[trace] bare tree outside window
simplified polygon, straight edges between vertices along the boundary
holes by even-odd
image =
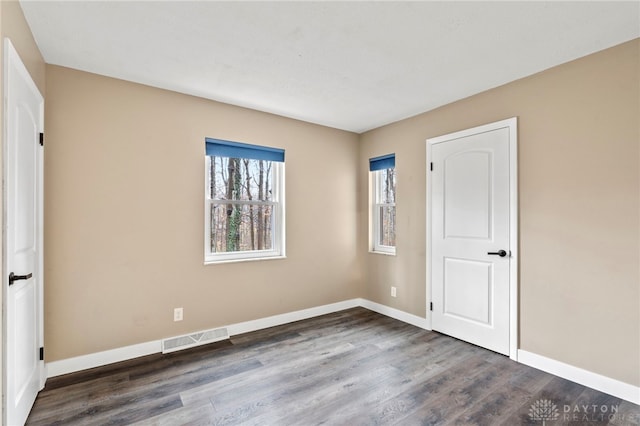
[[[373,176],[374,191],[373,196],[374,200],[373,205],[374,210],[373,214],[374,220],[374,251],[394,252],[396,244],[396,172],[395,168],[388,168],[372,172]]]
[[[380,239],[379,243],[382,245],[395,247],[396,243],[395,226],[396,220],[395,199],[396,179],[395,168],[380,170],[381,189],[380,224]]]
[[[271,161],[250,159],[209,156],[208,161],[210,224],[210,253],[220,253],[265,250],[271,250],[273,246],[274,210],[277,206],[272,197],[273,166]]]

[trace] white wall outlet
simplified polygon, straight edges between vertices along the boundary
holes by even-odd
[[[397,293],[396,292],[397,290],[395,286],[391,286],[391,295],[392,297],[396,297]]]
[[[183,319],[183,308],[181,307],[179,308],[175,308],[174,311],[174,321],[182,321]]]

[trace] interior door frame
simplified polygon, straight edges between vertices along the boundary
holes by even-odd
[[[7,150],[8,146],[8,112],[5,107],[3,120],[0,124],[2,135],[2,207],[3,211],[2,220],[2,277],[0,281],[2,285],[2,312],[1,316],[2,344],[2,361],[0,365],[0,372],[2,379],[2,393],[0,418],[3,425],[7,420],[7,341],[8,337],[7,328],[8,268],[7,249],[7,212],[8,204],[6,187],[8,166]],[[44,182],[44,152],[43,147],[39,147],[35,165],[37,169],[36,192],[36,226],[37,234],[36,246],[37,254],[35,262],[37,301],[37,320],[39,347],[44,347],[44,285],[43,238]],[[9,88],[9,57],[18,64],[19,72],[26,75],[27,79],[43,100],[38,112],[40,125],[39,132],[44,132],[44,99],[9,38],[4,38],[1,42],[3,43],[2,68],[3,73],[1,83],[3,88],[2,101],[5,106]],[[45,361],[40,361],[39,374],[40,390],[44,387],[47,375]]]
[[[518,310],[519,245],[518,210],[518,185],[517,116],[507,119],[427,139],[426,144],[426,163],[427,167],[426,178],[427,195],[426,200],[426,240],[427,244],[426,251],[426,293],[427,297],[426,306],[426,319],[430,329],[432,328],[432,317],[430,306],[432,299],[431,259],[432,247],[432,217],[431,210],[433,189],[431,185],[430,170],[430,165],[432,157],[432,149],[435,144],[444,143],[461,138],[504,128],[509,128],[509,241],[511,253],[509,260],[509,358],[517,362],[519,317]]]

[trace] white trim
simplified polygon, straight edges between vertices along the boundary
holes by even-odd
[[[286,256],[276,255],[271,256],[257,257],[239,258],[227,260],[206,261],[202,264],[207,265],[221,264],[234,263],[245,262],[262,261],[273,260],[286,259]],[[251,252],[254,253],[256,252]]]
[[[230,336],[241,334],[298,321],[347,309],[361,306],[359,299],[351,299],[344,301],[320,306],[301,310],[272,316],[255,320],[235,324],[226,326]]]
[[[425,172],[426,186],[425,216],[426,222],[426,233],[425,237],[426,247],[426,260],[425,264],[426,268],[425,274],[426,280],[425,284],[426,286],[426,320],[431,330],[432,328],[432,319],[431,302],[433,298],[432,293],[431,277],[432,263],[431,259],[432,247],[431,235],[432,233],[431,224],[432,220],[431,216],[432,216],[430,207],[432,203],[432,194],[431,175],[430,177],[431,169],[432,146],[429,142],[429,138],[426,141],[426,174]]]
[[[415,326],[427,330],[431,330],[430,325],[426,319],[400,310],[365,299],[359,299],[359,307],[360,306],[383,315],[396,319]]]
[[[154,341],[128,346],[100,352],[84,355],[47,363],[47,372],[49,378],[70,373],[88,369],[152,354],[161,352],[161,340]]]
[[[640,405],[640,387],[636,386],[614,379],[540,355],[523,350],[518,350],[518,361],[523,364],[583,385],[628,401]]]
[[[430,166],[432,154],[432,146],[438,143],[504,128],[509,128],[509,167],[510,171],[509,194],[510,207],[509,216],[510,227],[509,232],[509,242],[511,254],[509,258],[510,266],[509,279],[510,311],[509,326],[509,356],[513,361],[518,361],[518,276],[519,272],[518,217],[518,177],[517,162],[518,158],[517,143],[517,116],[507,119],[468,129],[432,138],[426,139],[426,163],[427,167],[426,180],[427,195],[426,206],[426,237],[427,251],[426,262],[427,312],[426,319],[430,328],[432,319],[429,307],[432,300],[431,269],[431,233],[432,233],[430,208],[431,204],[432,190],[430,175]]]
[[[369,249],[368,253],[373,254],[378,254],[386,256],[396,256],[396,253],[394,252],[386,252],[370,250]]]
[[[519,325],[518,320],[519,316],[518,307],[519,294],[518,290],[519,274],[519,212],[518,189],[518,163],[517,116],[503,121],[509,128],[509,133],[510,185],[510,252],[509,256],[510,268],[510,358],[515,361],[518,361],[518,341],[519,337],[518,333]]]
[[[362,307],[381,314],[426,330],[430,330],[430,325],[427,319],[384,305],[363,298],[357,298],[344,301],[258,319],[226,326],[231,336],[276,326],[356,307]],[[636,404],[640,404],[640,388],[632,385],[526,351],[518,350],[517,358],[520,363],[618,397]],[[49,378],[157,353],[161,353],[161,340],[148,342],[52,362],[46,364]]]
[[[53,377],[135,358],[162,352],[161,340],[148,342],[75,357],[47,363],[48,377]],[[231,336],[276,326],[335,312],[355,307],[362,306],[361,299],[353,299],[344,301],[277,315],[255,320],[225,326]]]

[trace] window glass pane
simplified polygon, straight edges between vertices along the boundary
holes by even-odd
[[[210,251],[214,253],[236,252],[258,250],[271,250],[273,238],[273,220],[274,206],[262,204],[224,204],[217,202],[211,202],[210,208],[211,212],[210,216],[211,220]]]
[[[379,227],[379,244],[385,246],[390,246],[394,247],[396,244],[395,231],[396,211],[395,206],[380,206],[379,216],[380,220]]]
[[[395,168],[391,168],[387,169],[384,169],[377,172],[378,174],[379,184],[378,186],[379,190],[378,197],[379,203],[384,204],[391,204],[395,203],[396,177]]]
[[[211,156],[208,157],[209,193],[209,198],[213,200],[239,200],[250,201],[254,200],[267,201],[272,201],[273,169],[272,161]]]

